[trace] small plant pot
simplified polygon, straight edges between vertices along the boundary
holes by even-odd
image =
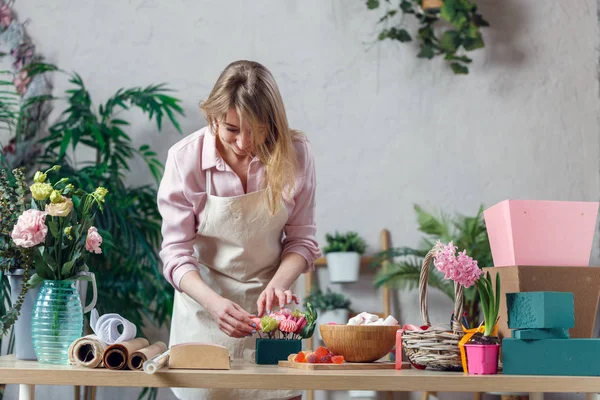
[[[422,0],[421,6],[424,11],[431,12],[437,12],[442,8],[443,4],[443,0]]]
[[[258,338],[256,341],[256,349],[255,358],[256,364],[263,365],[277,365],[279,361],[283,361],[287,360],[289,355],[300,352],[302,348],[301,340],[270,339],[262,338]]]
[[[497,344],[482,345],[480,344],[465,344],[467,359],[468,374],[484,375],[491,374],[496,374],[498,370],[499,350],[501,345]]]
[[[329,310],[321,312],[318,317],[318,323],[321,324],[326,325],[330,323],[335,323],[341,325],[345,325],[348,323],[349,315],[349,309],[335,309],[333,310]],[[316,333],[318,340],[322,340],[319,329],[317,329],[315,333]]]
[[[360,254],[356,252],[331,252],[326,255],[327,262],[327,266],[329,273],[329,282],[340,283],[357,282],[359,276],[360,262]]]

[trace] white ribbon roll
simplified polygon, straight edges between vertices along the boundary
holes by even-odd
[[[91,313],[91,328],[101,341],[107,344],[115,344],[134,339],[137,333],[137,329],[135,325],[121,316],[113,313],[105,314],[100,317],[98,311],[94,308]],[[122,325],[122,333],[119,333],[118,327]]]

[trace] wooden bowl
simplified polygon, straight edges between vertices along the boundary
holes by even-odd
[[[344,360],[348,362],[373,362],[378,360],[387,355],[392,349],[396,342],[396,333],[400,326],[362,325],[353,326],[351,325],[320,325],[319,327],[322,339],[326,347],[335,354],[344,356]]]

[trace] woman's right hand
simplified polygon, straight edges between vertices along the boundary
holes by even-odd
[[[207,309],[211,315],[215,322],[217,322],[219,329],[230,337],[239,338],[250,336],[256,332],[256,327],[251,318],[252,316],[237,304],[225,298],[219,296],[219,298],[211,302]]]

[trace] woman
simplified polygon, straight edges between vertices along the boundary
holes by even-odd
[[[289,289],[301,274],[313,268],[315,259],[321,254],[315,239],[315,178],[314,161],[305,136],[289,128],[282,98],[273,77],[265,67],[255,62],[238,61],[229,65],[221,74],[207,100],[200,105],[209,126],[179,141],[169,151],[164,174],[158,193],[158,206],[163,219],[163,242],[160,254],[166,279],[176,288],[170,343],[205,342],[227,346],[233,359],[252,359],[255,343],[255,327],[251,319],[254,314],[261,316],[276,306],[282,307],[298,300]],[[181,399],[299,399],[300,392],[252,390],[175,389],[174,393]]]

